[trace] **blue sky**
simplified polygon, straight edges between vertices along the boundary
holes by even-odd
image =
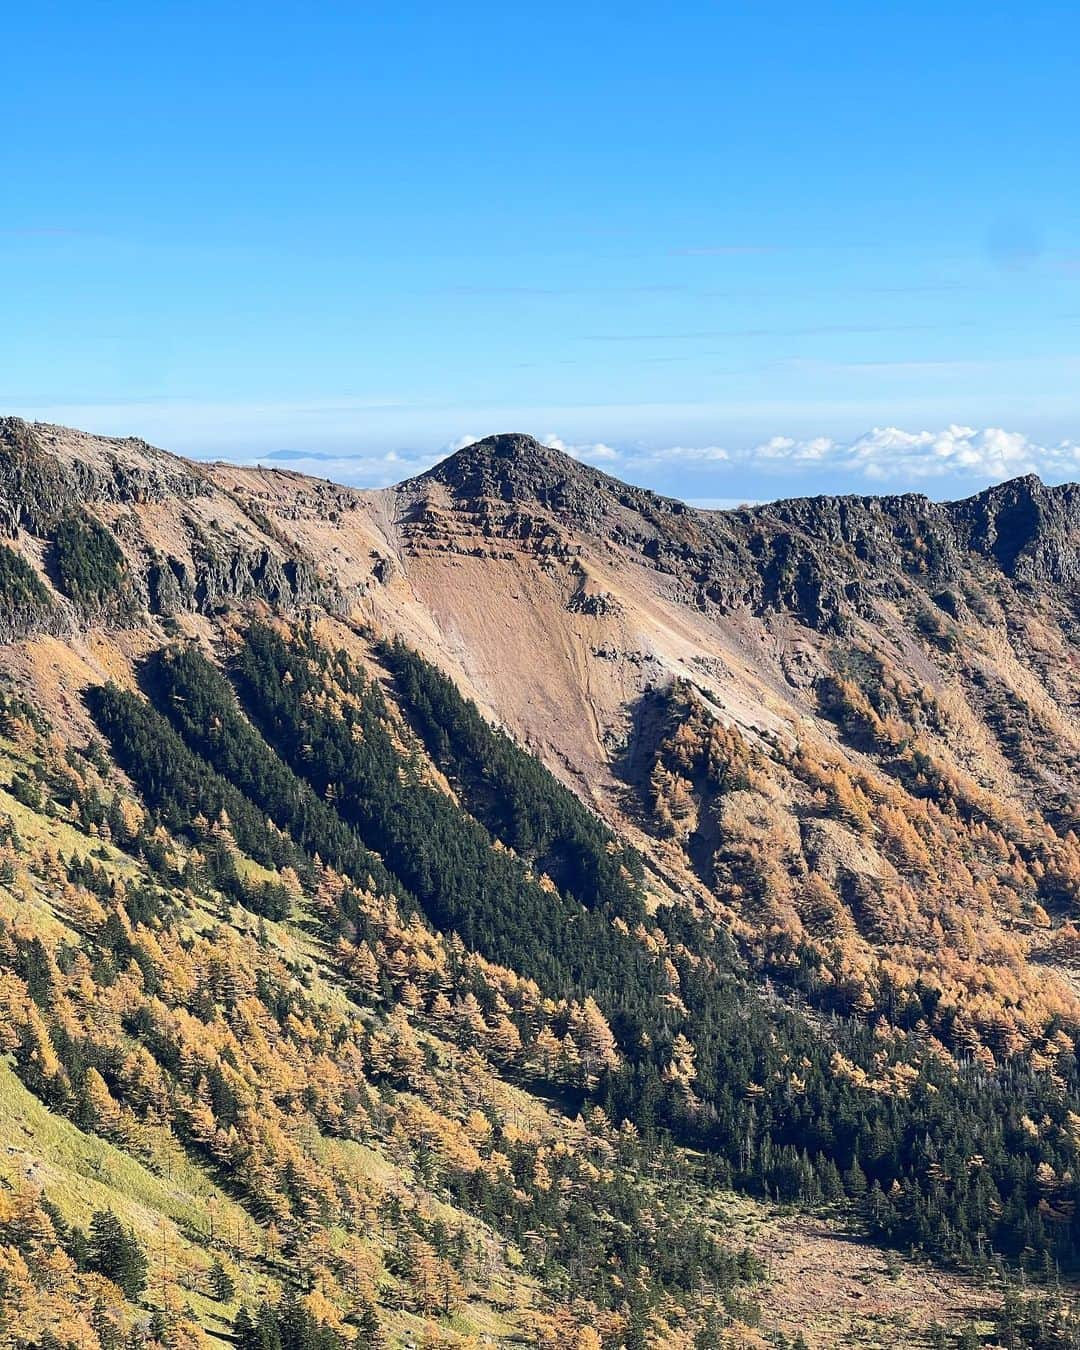
[[[700,501],[808,491],[915,488],[944,496],[1034,467],[1051,480],[1080,476],[1080,138],[1075,75],[1080,13],[1074,5],[967,4],[381,5],[308,3],[304,5],[47,4],[7,8],[0,155],[0,410],[147,438],[185,453],[287,462],[355,482],[390,482],[471,436],[515,428],[553,439],[615,473]]]

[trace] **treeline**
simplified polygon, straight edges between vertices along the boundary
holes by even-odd
[[[696,1079],[689,1087],[699,1101],[687,1110],[687,1093],[673,1093],[657,1057],[641,1055],[609,1076],[607,1104],[614,1113],[691,1132],[727,1159],[734,1179],[785,1198],[814,1204],[847,1195],[859,1204],[878,1233],[901,1245],[924,1245],[971,1262],[996,1246],[1014,1256],[1052,1250],[1075,1262],[1077,1240],[1069,1225],[1076,1202],[1067,1151],[1043,1139],[1034,1150],[1025,1111],[1042,1110],[1055,1095],[1052,1083],[1018,1059],[993,1075],[969,1066],[960,1077],[923,1059],[920,1047],[889,1046],[858,1020],[834,1019],[831,1042],[807,1054],[807,1028],[800,1019],[765,1013],[732,972],[732,954],[726,942],[686,912],[660,910],[654,920],[669,938],[688,1016],[681,1026],[696,1049]],[[383,649],[403,702],[436,759],[481,802],[509,829],[532,795],[540,804],[535,839],[548,840],[553,834],[547,805],[566,789],[544,792],[545,769],[533,758],[527,771],[519,762],[524,754],[488,725],[445,677],[398,641]],[[892,1074],[873,1086],[854,1067],[871,1063],[883,1048],[892,1054]],[[1075,1081],[1076,1057],[1065,1055],[1057,1065]],[[987,1120],[979,1103],[988,1100],[997,1108]],[[662,1046],[670,1045],[675,1027],[656,1038]],[[1058,1101],[1056,1117],[1064,1130],[1068,1120]],[[518,827],[517,840],[529,840],[529,829]],[[515,783],[529,783],[529,792],[515,793]],[[801,1075],[784,1067],[801,1060]],[[837,1071],[835,1053],[847,1062]]]

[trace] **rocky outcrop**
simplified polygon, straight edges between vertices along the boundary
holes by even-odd
[[[196,467],[136,440],[117,441],[126,453],[122,456],[80,456],[78,434],[62,428],[42,427],[12,417],[0,419],[0,525],[11,538],[20,529],[44,537],[63,515],[79,510],[86,503],[134,504],[209,495],[213,489]],[[103,444],[96,438],[84,438],[96,446]]]
[[[422,533],[433,489],[442,489],[459,518],[480,524],[485,536],[533,540],[560,528],[568,535],[589,535],[626,549],[653,568],[676,577],[688,602],[704,609],[789,613],[815,630],[842,635],[858,616],[872,617],[876,600],[925,602],[927,595],[946,595],[978,573],[1025,585],[1046,585],[1080,591],[1080,486],[1047,487],[1034,477],[1019,478],[957,503],[936,503],[919,493],[878,497],[828,496],[788,500],[731,512],[700,511],[646,490],[629,486],[526,436],[514,434],[487,438],[460,451],[397,490],[413,499],[418,532]],[[446,509],[438,509],[440,529],[447,530]]]
[[[193,563],[171,556],[155,556],[145,572],[145,606],[151,614],[167,616],[189,611],[209,615],[238,604],[260,601],[272,607],[288,610],[317,605],[334,613],[342,609],[347,599],[337,588],[320,579],[314,567],[304,559],[280,559],[268,548],[199,549]]]
[[[1049,488],[1032,474],[993,487],[966,501],[951,504],[946,508],[958,527],[966,531],[968,548],[993,559],[1006,575],[1031,584],[1050,584],[1080,590],[1080,485],[1073,483]]]
[[[602,525],[612,486],[621,487],[614,480],[523,434],[508,434],[491,437],[459,451],[404,487],[442,484],[458,502],[475,504],[488,500],[513,504],[522,507],[531,503],[560,516],[581,529],[596,530]]]
[[[21,534],[43,541],[46,556],[59,522],[87,512],[117,521],[112,531],[126,560],[123,603],[92,613],[61,599],[36,606],[33,614],[22,613],[17,624],[0,622],[0,639],[8,640],[34,632],[63,633],[82,623],[103,621],[127,627],[140,622],[145,615],[170,616],[189,611],[209,615],[228,607],[259,601],[281,611],[316,605],[333,612],[343,610],[350,598],[319,574],[316,563],[288,545],[257,510],[247,511],[232,498],[221,498],[224,506],[243,513],[244,530],[208,530],[186,514],[186,504],[222,495],[202,467],[135,440],[110,440],[9,418],[0,421],[0,529],[15,541]],[[175,504],[172,532],[185,541],[187,558],[167,554],[144,537],[139,508],[160,503]]]
[[[621,607],[617,599],[607,591],[587,591],[583,589],[572,595],[567,603],[567,607],[570,612],[595,617],[602,617],[620,613]]]

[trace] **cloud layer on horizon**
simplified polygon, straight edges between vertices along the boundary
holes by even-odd
[[[603,442],[573,442],[551,431],[537,437],[543,443],[618,476],[670,491],[692,475],[696,490],[686,495],[727,497],[744,490],[759,498],[788,490],[779,480],[793,481],[799,490],[933,490],[969,485],[972,489],[1031,472],[1055,482],[1080,477],[1080,441],[1065,440],[1044,445],[1023,433],[992,427],[979,429],[952,424],[941,430],[911,432],[895,427],[876,427],[851,439],[774,437],[741,449],[718,445],[617,448]],[[260,462],[366,487],[383,487],[422,472],[440,459],[482,438],[468,433],[435,450],[398,450],[381,453],[331,453],[282,449],[258,458]]]
[[[822,436],[804,439],[776,436],[742,450],[713,445],[697,447],[678,446],[619,454],[602,445],[598,457],[587,444],[572,449],[580,459],[609,462],[614,458],[628,466],[673,465],[706,467],[727,465],[767,472],[829,470],[831,474],[879,484],[913,484],[935,479],[956,478],[991,481],[1033,472],[1056,480],[1080,474],[1080,442],[1065,440],[1052,444],[1040,444],[1025,434],[994,427],[979,429],[953,424],[940,431],[911,432],[895,427],[876,427],[848,441]]]

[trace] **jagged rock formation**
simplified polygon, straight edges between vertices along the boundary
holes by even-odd
[[[108,610],[114,622],[138,623],[141,615],[172,617],[185,612],[207,615],[225,606],[256,601],[287,610],[313,604],[339,610],[345,601],[312,560],[299,554],[259,511],[220,492],[205,466],[176,457],[136,439],[111,440],[61,428],[28,424],[14,417],[0,421],[0,522],[11,541],[25,541],[29,555],[40,562],[43,582],[55,581],[50,564],[50,545],[61,522],[87,515],[109,528],[124,554],[127,571],[125,604]],[[60,595],[39,614],[41,631],[62,632],[80,619],[80,605],[66,605]]]
[[[64,428],[28,424],[20,419],[10,417],[0,420],[0,510],[8,533],[13,536],[20,527],[41,535],[60,518],[88,501],[112,504],[143,504],[210,494],[212,489],[196,467],[134,438],[111,442]]]
[[[1080,572],[1080,487],[1046,487],[1033,475],[991,488],[965,501],[938,504],[919,494],[878,497],[818,497],[779,502],[735,512],[702,511],[618,481],[522,435],[504,435],[465,448],[399,490],[416,498],[414,521],[419,531],[439,519],[430,489],[440,489],[460,520],[471,521],[485,537],[542,540],[551,548],[552,517],[564,530],[603,538],[646,559],[653,567],[677,577],[700,606],[790,611],[812,628],[840,632],[877,594],[894,600],[913,576],[942,585],[960,582],[985,560],[1012,581],[1074,588]]]

